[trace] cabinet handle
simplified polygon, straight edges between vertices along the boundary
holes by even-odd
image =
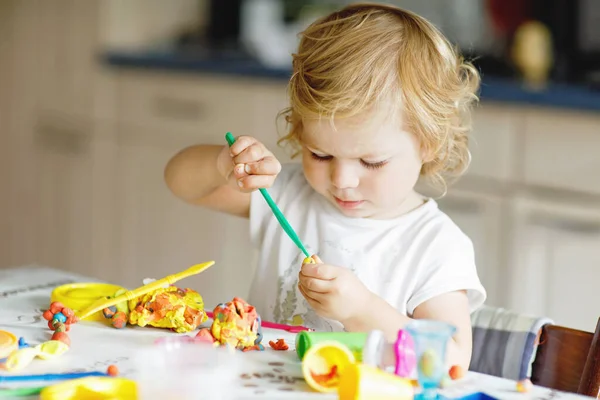
[[[85,135],[80,131],[71,129],[67,129],[50,126],[41,126],[36,129],[35,139],[38,144],[46,149],[60,153],[67,154],[80,154],[88,150],[90,140],[89,135]]]
[[[165,117],[169,118],[193,120],[198,120],[202,115],[203,108],[199,102],[187,100],[171,98],[160,96],[155,99],[153,107],[156,114]]]
[[[578,219],[558,218],[555,216],[537,214],[530,217],[530,221],[535,225],[570,232],[584,234],[596,234],[600,233],[600,223],[595,221],[586,221]]]

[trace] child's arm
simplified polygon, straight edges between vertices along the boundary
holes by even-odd
[[[399,330],[404,328],[412,319],[397,311],[393,306],[367,288],[352,271],[346,268],[325,264],[316,256],[312,256],[317,264],[303,264],[299,276],[299,289],[310,305],[320,316],[340,321],[347,331],[362,332],[381,330],[390,342],[395,342]],[[456,327],[457,331],[447,348],[447,366],[458,365],[466,371],[469,367],[472,350],[470,312],[467,295],[463,290],[443,294],[426,301],[415,308],[413,315],[414,319],[434,319],[450,323]]]
[[[243,136],[238,138],[231,147],[215,145],[196,145],[184,149],[171,158],[165,169],[164,175],[167,186],[178,197],[191,204],[200,205],[215,210],[244,217],[249,217],[250,193],[260,187],[270,187],[274,181],[281,168],[279,161],[258,141],[251,137]]]
[[[443,321],[453,325],[458,329],[452,339],[448,344],[447,351],[447,366],[458,365],[467,371],[470,363],[472,348],[472,331],[468,301],[466,293],[461,291],[443,294],[424,302],[416,308],[413,315],[414,319],[431,319]],[[343,322],[347,331],[368,331],[376,329],[383,331],[389,341],[395,341],[397,337],[397,332],[410,322],[411,318],[401,314],[387,302],[373,293],[371,300],[367,302],[369,311],[361,316],[357,316]]]

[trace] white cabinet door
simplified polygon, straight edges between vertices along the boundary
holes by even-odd
[[[598,289],[600,278],[600,209],[589,207],[579,207],[562,205],[545,202],[522,199],[515,203],[514,212],[514,229],[512,237],[511,288],[511,307],[517,310],[551,317],[558,324],[593,332],[600,313],[600,295]]]
[[[188,205],[174,196],[164,183],[164,169],[169,159],[186,144],[182,143],[167,145],[156,137],[166,133],[146,129],[136,132],[137,128],[121,126],[120,131],[117,173],[117,191],[120,229],[118,239],[120,246],[120,273],[114,280],[131,287],[139,286],[145,277],[158,278],[181,271],[192,265],[211,260],[217,262],[214,266],[200,275],[185,279],[180,285],[198,290],[210,309],[219,302],[228,301],[235,296],[245,297],[248,292],[254,264],[254,254],[249,241],[249,226],[247,220]]]
[[[36,41],[40,34],[36,22],[36,2],[9,0],[0,2],[0,132],[0,162],[3,191],[0,206],[1,244],[0,267],[16,266],[35,262],[37,245],[36,216],[37,198],[35,156],[32,144],[35,120],[37,86]]]
[[[502,203],[499,199],[474,193],[461,192],[451,189],[449,194],[444,198],[438,200],[439,206],[461,229],[473,242],[476,263],[479,277],[487,292],[488,296],[486,304],[497,306],[503,306],[507,301],[503,288],[504,280],[502,272],[503,264],[501,248],[502,238]]]
[[[39,111],[89,117],[96,108],[95,100],[105,88],[100,84],[99,51],[103,50],[99,45],[99,27],[101,2],[97,0],[62,0],[37,1],[36,9],[36,39],[37,46],[36,57],[39,105]]]

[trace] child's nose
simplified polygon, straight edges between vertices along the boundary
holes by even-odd
[[[359,178],[356,172],[353,167],[342,162],[338,161],[331,162],[331,182],[336,188],[341,189],[356,188],[359,182]]]

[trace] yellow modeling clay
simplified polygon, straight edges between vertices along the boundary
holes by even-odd
[[[135,299],[129,301],[129,322],[143,327],[148,325],[160,328],[169,328],[179,333],[192,331],[209,318],[204,311],[203,299],[199,293],[190,289],[181,289],[171,285],[170,287],[158,289]]]
[[[62,355],[69,349],[69,346],[63,342],[56,340],[51,340],[32,347],[28,347],[20,349],[12,353],[7,359],[5,363],[5,368],[10,371],[13,371],[22,369],[31,363],[36,356],[44,360],[49,360]]]

